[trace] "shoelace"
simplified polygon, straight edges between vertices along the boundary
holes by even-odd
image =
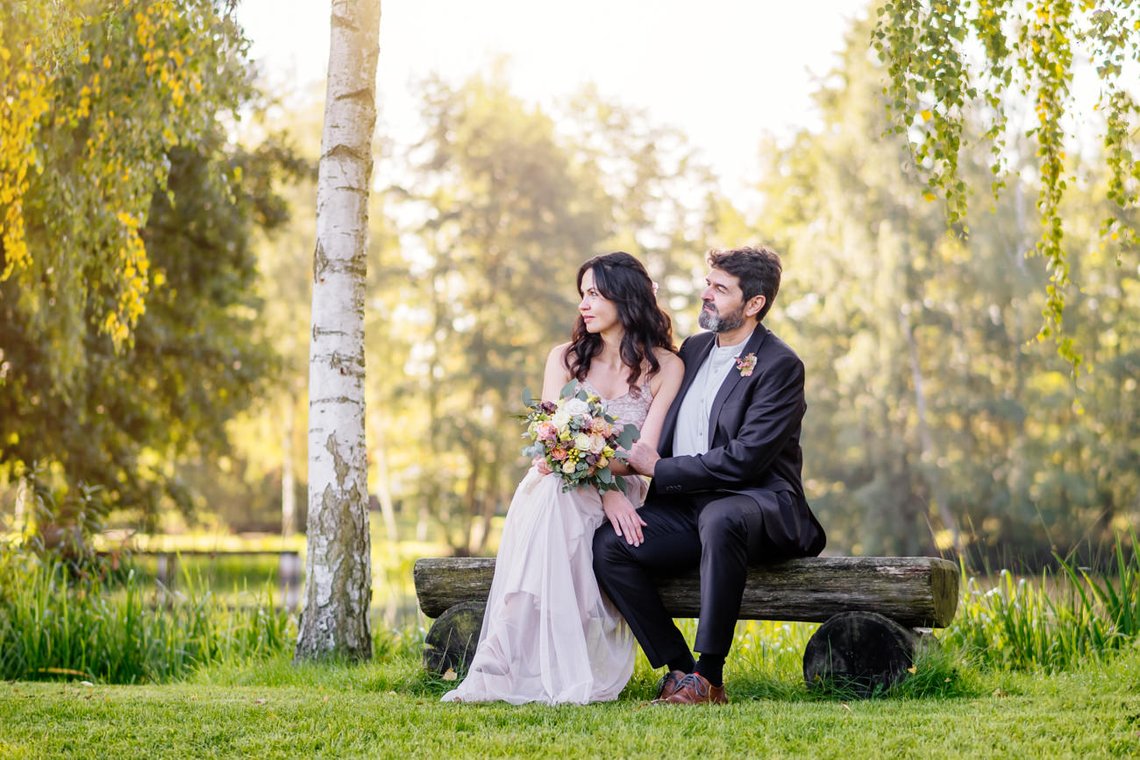
[[[658,685],[657,694],[657,698],[661,699],[668,696],[665,692],[671,686],[670,694],[675,692],[680,685],[684,678],[675,678],[672,670],[662,677]]]
[[[686,675],[682,678],[677,687],[677,692],[691,684],[697,694],[702,697],[706,696],[707,691],[702,678],[696,672]]]

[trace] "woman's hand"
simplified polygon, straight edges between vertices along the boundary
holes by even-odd
[[[532,461],[533,466],[537,469],[540,474],[544,476],[553,473],[549,465],[543,457],[536,456]]]
[[[637,512],[636,508],[624,493],[618,490],[602,493],[603,511],[618,536],[625,538],[630,545],[639,546],[645,541],[641,528],[647,525]]]

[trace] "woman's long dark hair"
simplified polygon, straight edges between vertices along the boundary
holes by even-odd
[[[592,270],[596,289],[615,305],[624,333],[620,347],[620,358],[629,369],[628,382],[636,396],[643,366],[648,364],[647,378],[660,370],[660,364],[654,353],[655,347],[675,352],[670,318],[657,304],[653,283],[643,265],[635,257],[625,252],[619,251],[593,257],[583,264],[577,274],[578,293],[582,296],[582,281],[586,272]],[[570,374],[580,382],[585,380],[593,358],[601,352],[603,345],[602,336],[587,331],[583,318],[579,313],[566,354]]]

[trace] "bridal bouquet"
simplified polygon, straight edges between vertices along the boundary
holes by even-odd
[[[589,392],[575,381],[571,381],[562,391],[557,402],[534,400],[527,390],[522,398],[527,410],[522,417],[527,428],[522,437],[531,443],[523,449],[523,454],[531,458],[542,457],[553,472],[561,477],[564,492],[582,486],[595,487],[601,492],[624,488],[609,468],[610,461],[624,458],[620,450],[629,448],[639,435],[635,425],[619,423],[617,419],[608,413],[600,397]]]

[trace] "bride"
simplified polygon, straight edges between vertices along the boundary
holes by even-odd
[[[507,514],[478,646],[467,676],[458,688],[445,694],[442,701],[474,702],[502,700],[511,703],[582,703],[615,700],[632,675],[635,642],[625,622],[598,587],[592,569],[592,539],[595,531],[606,519],[627,542],[640,545],[644,523],[636,513],[645,495],[646,483],[619,461],[610,465],[614,474],[624,476],[625,491],[611,490],[600,496],[597,489],[582,487],[564,493],[561,480],[537,460],[517,488]],[[589,259],[578,271],[579,313],[570,342],[554,347],[547,359],[541,399],[556,400],[560,391],[572,378],[602,399],[611,415],[640,427],[640,439],[655,448],[667,411],[681,383],[684,368],[673,347],[670,318],[657,306],[654,286],[641,263],[628,253],[614,252]]]

